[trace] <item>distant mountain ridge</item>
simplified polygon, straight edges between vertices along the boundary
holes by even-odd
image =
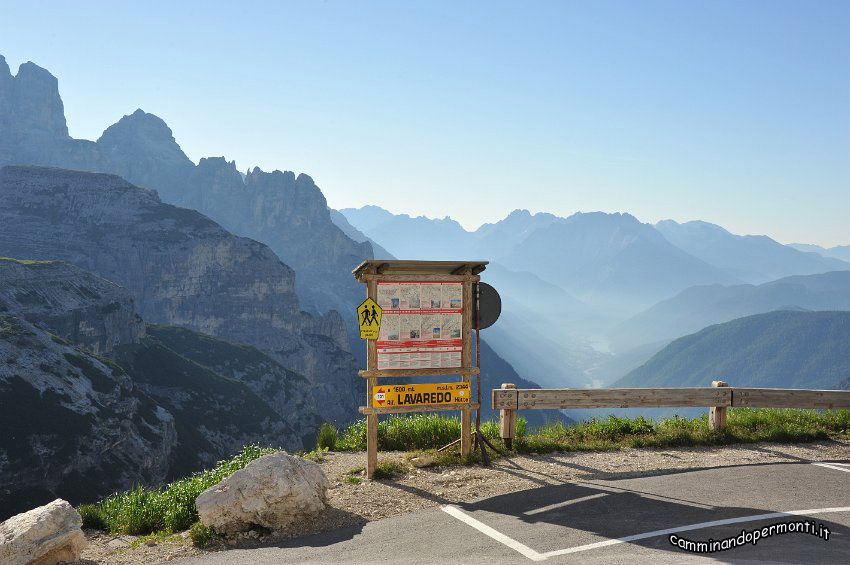
[[[844,245],[834,246],[830,248],[825,248],[817,245],[809,244],[792,243],[788,246],[806,252],[812,252],[817,253],[825,257],[829,257],[839,259],[843,261],[850,262],[850,245]]]
[[[729,286],[715,285],[690,287],[672,298],[661,302],[627,320],[611,332],[612,341],[619,350],[625,350],[647,343],[673,339],[679,336],[686,335],[707,326],[750,315],[781,309],[834,310],[850,310],[850,271],[837,271],[814,275],[800,275],[787,277],[758,285],[737,285]]]
[[[734,235],[717,225],[701,221],[678,223],[672,220],[664,220],[655,224],[655,228],[659,230],[671,243],[708,263],[723,269],[743,281],[757,284],[792,275],[802,275],[822,273],[828,271],[850,269],[850,264],[834,258],[827,258],[815,253],[803,252],[791,246],[783,245],[766,236]]]
[[[578,213],[564,219],[547,213],[530,214],[527,210],[516,210],[499,222],[484,225],[474,232],[469,232],[449,217],[436,220],[392,214],[376,206],[339,210],[351,224],[398,256],[423,259],[434,249],[445,250],[449,259],[465,257],[484,257],[513,271],[527,271],[586,300],[598,303],[615,301],[633,309],[647,306],[689,286],[710,282],[733,283],[735,278],[672,245],[650,225],[641,223],[629,214]]]
[[[837,383],[850,377],[850,358],[847,354],[847,345],[850,341],[850,312],[818,312],[777,311],[746,317],[707,327],[698,332],[675,340],[640,367],[632,371],[612,385],[618,387],[677,387],[710,386],[711,380],[723,379],[732,386],[780,388],[832,388]]]

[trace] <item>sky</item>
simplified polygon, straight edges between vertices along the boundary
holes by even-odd
[[[715,0],[552,2],[442,1],[366,2],[331,0],[320,2],[113,2],[4,0],[0,9],[0,50],[13,70],[29,59],[57,75],[72,137],[95,139],[122,116],[141,108],[164,119],[191,160],[224,155],[243,171],[251,167],[305,172],[313,177],[334,209],[376,204],[397,213],[456,218],[469,230],[521,208],[566,216],[578,211],[629,212],[643,221],[703,219],[738,233],[766,234],[783,242],[850,245],[850,1]]]

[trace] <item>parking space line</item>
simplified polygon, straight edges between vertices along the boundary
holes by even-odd
[[[511,538],[473,518],[455,506],[448,505],[441,507],[443,511],[474,528],[495,540],[518,552],[528,558],[534,561],[541,561],[545,559],[541,554],[525,545]]]
[[[553,504],[524,512],[525,515],[535,515],[574,504],[602,497],[607,496],[607,493],[600,493],[596,494],[590,495]]]
[[[551,557],[579,552],[606,546],[629,542],[687,531],[725,525],[789,516],[803,515],[805,516],[824,513],[850,512],[850,507],[827,508],[778,512],[747,516],[699,523],[638,534],[570,548],[542,553],[544,559]]]
[[[542,561],[552,557],[580,552],[659,536],[712,527],[790,516],[808,516],[818,514],[831,513],[850,512],[850,506],[775,512],[697,523],[683,526],[647,532],[563,549],[540,553],[468,515],[455,506],[442,506],[443,511],[528,558],[534,561]]]
[[[838,465],[846,465],[841,463],[835,464],[831,464],[815,462],[814,461],[813,465],[819,466],[832,469],[846,472],[850,472],[850,467],[846,468],[842,466],[835,466]]]

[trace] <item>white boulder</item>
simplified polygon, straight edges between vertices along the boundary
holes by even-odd
[[[88,544],[81,528],[82,520],[78,512],[65,500],[57,499],[51,503],[12,517],[0,524],[0,563],[7,565],[54,565],[60,562],[70,562],[78,559],[83,548]]]
[[[218,533],[225,534],[248,530],[257,525],[274,530],[282,530],[299,519],[319,512],[325,508],[326,492],[330,485],[328,480],[317,463],[280,452],[259,458],[204,492],[197,498],[196,505],[201,521],[205,524],[214,528]]]

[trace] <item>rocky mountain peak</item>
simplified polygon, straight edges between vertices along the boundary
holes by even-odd
[[[17,75],[13,77],[4,57],[0,57],[0,126],[11,129],[16,132],[48,134],[60,138],[68,138],[69,136],[64,114],[64,107],[59,94],[57,79],[46,70],[30,62],[20,65]]]
[[[164,121],[156,115],[144,112],[141,108],[131,114],[123,116],[119,121],[107,128],[97,141],[98,146],[108,150],[127,149],[143,149],[146,153],[153,149],[160,155],[170,155],[179,160],[188,160],[173,136],[172,131]]]

